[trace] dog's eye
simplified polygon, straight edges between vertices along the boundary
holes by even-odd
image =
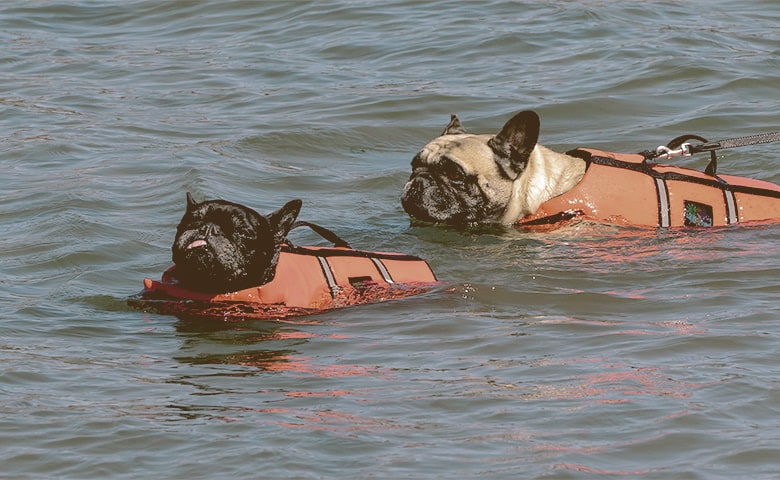
[[[411,167],[413,170],[421,168],[425,166],[419,154],[417,154],[413,159],[411,163]]]
[[[220,229],[224,235],[229,236],[233,235],[234,231],[234,226],[231,222],[227,222],[219,225]]]
[[[444,174],[449,180],[457,182],[461,182],[465,180],[466,175],[462,167],[455,162],[449,159],[445,159],[442,163],[442,170]]]

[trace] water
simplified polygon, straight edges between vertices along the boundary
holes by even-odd
[[[494,132],[515,112],[532,107],[542,115],[542,143],[561,150],[582,146],[630,152],[653,148],[684,132],[723,138],[779,130],[780,6],[768,1],[604,2],[292,1],[288,2],[6,1],[0,7],[0,229],[0,320],[0,477],[17,478],[776,478],[780,469],[780,392],[777,376],[780,227],[741,228],[713,231],[642,231],[585,225],[548,234],[499,231],[478,233],[410,226],[398,200],[413,154],[457,113],[471,132]],[[130,309],[125,300],[168,266],[175,226],[184,208],[186,190],[200,199],[222,197],[271,212],[293,197],[304,199],[303,218],[329,227],[361,248],[423,255],[452,287],[420,297],[329,313],[292,322],[222,322],[179,319]],[[779,182],[777,146],[769,144],[724,152],[719,170]],[[703,169],[706,158],[680,160],[681,164]],[[299,244],[317,240],[302,232]]]

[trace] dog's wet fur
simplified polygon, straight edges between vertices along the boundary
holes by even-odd
[[[301,209],[302,200],[292,200],[278,210],[265,216],[246,206],[224,200],[210,200],[197,203],[188,192],[186,210],[178,226],[172,249],[172,255],[175,266],[175,276],[182,287],[195,291],[213,293],[225,293],[265,284],[273,279],[280,250]]]
[[[451,120],[441,135],[424,146],[411,161],[412,173],[403,190],[401,199],[403,208],[413,219],[462,227],[489,224],[511,225],[524,215],[534,213],[542,203],[569,190],[580,181],[585,171],[585,163],[582,159],[555,152],[537,143],[540,129],[539,117],[534,111],[523,111],[510,118],[497,135],[484,135],[468,134],[456,114],[451,116]]]

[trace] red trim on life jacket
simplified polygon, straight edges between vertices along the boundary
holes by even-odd
[[[335,308],[400,298],[422,293],[438,283],[435,275],[427,262],[415,256],[393,253],[369,252],[340,247],[296,247],[285,245],[280,253],[274,279],[263,285],[229,293],[215,294],[191,291],[179,286],[175,274],[175,266],[168,269],[159,281],[144,279],[144,289],[139,295],[142,299],[196,302],[200,306],[204,304],[239,304],[253,308],[253,317],[271,317],[276,318],[305,313],[316,313]],[[181,302],[177,308],[184,307]]]
[[[769,182],[728,175],[713,176],[691,169],[668,165],[648,163],[643,155],[613,153],[590,149],[580,149],[569,153],[585,159],[588,163],[587,170],[581,181],[569,191],[542,204],[536,212],[517,221],[515,225],[530,227],[556,224],[562,221],[577,218],[604,223],[645,227],[722,226],[746,222],[780,222],[780,186]]]

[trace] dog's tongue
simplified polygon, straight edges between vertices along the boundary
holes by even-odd
[[[201,238],[190,243],[186,248],[188,250],[200,247],[206,246],[207,242]]]

